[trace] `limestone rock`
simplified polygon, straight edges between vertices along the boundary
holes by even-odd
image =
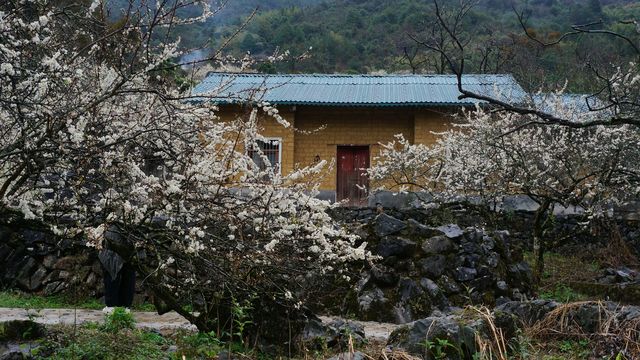
[[[383,213],[376,217],[374,227],[374,231],[377,236],[382,237],[394,234],[400,232],[406,228],[406,224],[402,221],[389,215]]]
[[[445,236],[436,236],[425,240],[422,245],[422,250],[427,254],[446,254],[451,252],[455,250],[455,246],[449,238]]]
[[[464,233],[464,231],[456,224],[447,224],[449,225],[445,225],[437,227],[436,229],[440,231],[447,237],[451,239],[457,239],[462,237]]]
[[[381,285],[379,286],[387,287],[396,285],[398,281],[398,277],[394,270],[386,266],[382,265],[376,265],[372,267],[371,272],[372,277],[376,284]]]
[[[353,322],[341,319],[337,319],[327,324],[323,324],[321,320],[314,317],[307,321],[301,335],[303,342],[307,347],[320,350],[326,347],[330,348],[339,347],[343,348],[348,344],[350,339],[356,345],[365,343],[365,335],[363,326]]]
[[[438,254],[420,260],[421,273],[427,277],[432,279],[436,279],[440,277],[444,273],[446,265],[446,256]]]
[[[385,258],[392,256],[401,257],[411,257],[415,252],[417,246],[415,242],[401,237],[385,237],[379,242],[377,250],[377,254]]]
[[[330,358],[327,360],[365,360],[370,358],[360,351],[356,351],[352,353],[351,352],[347,352],[341,353]]]

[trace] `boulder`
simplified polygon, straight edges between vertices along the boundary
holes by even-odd
[[[0,322],[0,342],[31,340],[42,338],[45,334],[45,329],[43,325],[30,320],[11,320],[9,321]]]
[[[383,265],[374,265],[371,270],[371,275],[374,282],[380,286],[385,287],[395,286],[398,281],[398,277],[393,269]]]
[[[328,360],[365,360],[370,358],[370,357],[359,351],[354,351],[356,352],[344,352],[329,358]]]
[[[420,260],[419,264],[420,264],[421,273],[427,277],[432,279],[436,279],[440,277],[444,273],[446,266],[447,258],[443,255],[438,254]]]
[[[440,226],[436,228],[438,230],[443,233],[443,235],[451,239],[458,239],[462,237],[464,233],[464,231],[456,224],[449,224],[441,226]]]
[[[18,266],[17,272],[15,276],[15,280],[20,287],[28,291],[30,288],[31,276],[35,271],[38,265],[35,259],[31,257],[25,257],[22,261]]]
[[[387,345],[395,349],[401,349],[413,354],[423,356],[427,353],[427,358],[432,358],[437,355],[449,359],[461,359],[470,358],[475,351],[475,335],[478,324],[467,325],[462,321],[461,317],[454,315],[446,315],[444,316],[435,316],[415,321],[407,325],[394,330],[390,335]],[[438,354],[436,354],[435,345],[439,346]]]
[[[503,304],[496,307],[495,311],[514,315],[524,323],[530,325],[541,320],[550,312],[557,308],[560,304],[557,302],[550,300],[535,300],[526,302],[516,301],[511,301]]]
[[[354,322],[341,319],[337,319],[325,324],[318,318],[313,317],[307,321],[301,335],[303,343],[306,347],[321,350],[326,347],[330,348],[339,347],[343,348],[348,345],[350,340],[355,345],[362,345],[365,341],[365,335],[363,326]]]
[[[415,242],[401,237],[385,237],[379,242],[377,250],[377,254],[384,258],[387,258],[391,256],[401,257],[402,258],[407,257],[411,257],[415,252],[417,246]]]
[[[454,277],[457,281],[464,282],[469,281],[473,279],[477,276],[477,271],[475,268],[467,267],[460,267],[456,268],[454,273]]]
[[[421,296],[424,292],[420,286],[414,281],[408,278],[401,279],[399,284],[400,300],[403,302],[408,302],[417,298]]]
[[[410,219],[407,221],[408,229],[408,233],[412,236],[416,238],[427,238],[435,236],[442,235],[442,231],[432,227],[427,226],[419,222],[414,219]]]
[[[383,213],[378,215],[375,220],[374,228],[374,232],[378,237],[382,237],[398,233],[406,228],[405,222],[391,216]]]
[[[447,236],[441,235],[443,236],[436,236],[425,240],[422,244],[422,250],[427,254],[446,254],[455,251],[455,245]]]
[[[29,289],[30,291],[34,291],[38,289],[42,286],[43,282],[47,276],[48,275],[48,271],[45,267],[41,266],[34,272],[30,279],[29,284]]]
[[[373,288],[373,289],[365,291],[358,296],[357,300],[360,314],[367,320],[376,320],[381,321],[388,319],[388,315],[385,319],[385,311],[388,311],[388,300],[381,289],[377,288]]]
[[[71,271],[81,264],[86,261],[86,257],[79,255],[81,256],[66,256],[58,259],[54,265],[53,268],[57,270],[62,270]]]

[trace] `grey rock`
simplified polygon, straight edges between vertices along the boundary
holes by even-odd
[[[487,256],[486,260],[486,264],[492,268],[494,268],[498,266],[499,262],[499,256],[497,253],[493,252],[492,252]]]
[[[416,298],[420,296],[424,293],[420,286],[414,281],[408,278],[404,278],[400,280],[399,286],[400,300],[404,302],[407,302]]]
[[[86,284],[91,287],[98,285],[98,278],[96,274],[94,272],[90,272],[85,281]]]
[[[48,255],[43,258],[42,265],[49,269],[52,269],[54,266],[57,260],[57,257],[54,255]]]
[[[365,339],[364,329],[362,325],[341,319],[337,319],[327,324],[323,324],[318,318],[313,317],[308,320],[305,325],[301,334],[302,341],[308,346],[312,348],[321,349],[325,346],[331,348],[339,346],[343,348],[347,345],[350,339],[356,345],[364,343]]]
[[[465,239],[469,242],[476,243],[480,243],[480,241],[483,237],[484,236],[484,232],[480,229],[475,227],[470,227],[465,229],[463,234]]]
[[[387,299],[385,297],[383,292],[379,288],[375,288],[368,291],[363,292],[358,298],[358,302],[360,310],[365,313],[372,310],[378,306],[382,306],[387,303]]]
[[[389,215],[383,213],[377,216],[375,222],[374,231],[377,236],[382,237],[394,234],[400,232],[406,228],[406,224],[402,221]]]
[[[438,295],[442,293],[440,289],[436,283],[430,279],[426,278],[422,278],[420,281],[420,285],[426,290],[430,297],[434,298],[435,297],[440,296]]]
[[[398,277],[394,270],[383,265],[374,265],[371,270],[371,274],[372,278],[375,282],[377,284],[384,287],[394,286],[398,281]]]
[[[350,352],[344,352],[334,356],[328,359],[329,360],[363,360],[368,359],[370,358],[363,353],[359,351],[356,351],[352,353]]]
[[[473,279],[477,276],[477,271],[475,268],[463,267],[459,267],[455,269],[454,276],[455,279],[462,282],[469,281]]]
[[[445,234],[443,235],[451,239],[457,239],[463,236],[464,233],[462,229],[456,224],[447,224],[449,225],[445,225],[435,228]]]
[[[60,271],[58,275],[58,278],[62,280],[68,280],[70,278],[71,274],[69,271]]]
[[[461,251],[466,254],[473,254],[480,253],[481,251],[481,246],[474,242],[464,242],[461,246]]]
[[[392,256],[401,257],[411,257],[415,252],[417,246],[416,243],[410,240],[399,237],[385,237],[378,243],[377,254],[385,258]]]
[[[0,322],[0,342],[23,340],[32,340],[42,338],[45,334],[45,326],[30,320],[10,320],[8,321]]]
[[[420,283],[421,287],[425,290],[426,294],[428,295],[432,305],[440,309],[442,309],[449,305],[449,301],[448,300],[441,289],[435,282],[430,279],[426,278],[421,278]]]
[[[489,276],[482,276],[474,279],[469,282],[469,286],[479,291],[489,291],[494,290],[492,286],[494,282],[493,278]]]
[[[56,281],[49,283],[44,287],[43,291],[43,295],[47,296],[52,295],[56,295],[60,293],[67,288],[67,284],[62,281]]]
[[[44,267],[40,266],[34,273],[31,277],[29,283],[29,289],[30,291],[34,291],[40,288],[48,274],[48,270]]]
[[[434,316],[412,322],[412,323],[394,330],[390,335],[387,345],[396,348],[402,349],[412,354],[424,356],[425,352],[425,341],[447,340],[454,346],[443,349],[448,359],[464,359],[467,354],[459,351],[464,348],[471,356],[475,351],[475,329],[480,325],[472,324],[473,325],[464,324],[458,316],[452,315],[439,317]]]
[[[495,245],[495,241],[489,236],[485,235],[483,238],[481,246],[484,251],[484,252],[488,252],[494,249]]]
[[[439,282],[441,287],[445,293],[446,295],[450,295],[459,293],[461,290],[461,288],[456,281],[445,275],[443,276],[442,276]]]
[[[411,309],[407,304],[402,303],[398,303],[394,305],[392,310],[393,314],[393,323],[398,324],[405,324],[410,322],[414,320],[413,317],[413,313]]]
[[[407,221],[408,225],[408,229],[410,234],[418,238],[427,238],[443,234],[440,230],[427,226],[419,222],[414,219],[410,219]]]
[[[449,238],[445,236],[436,236],[425,240],[422,245],[422,250],[427,254],[444,254],[452,252],[455,250],[455,246]]]
[[[31,275],[35,272],[37,265],[38,265],[34,258],[30,257],[26,257],[18,266],[18,271],[16,274],[15,279],[18,285],[25,290],[29,290],[30,288]]]
[[[532,324],[541,320],[550,312],[557,308],[560,304],[551,300],[535,300],[526,302],[516,301],[511,301],[495,307],[495,311],[511,314],[517,316],[520,320],[526,324]]]
[[[421,273],[427,277],[432,279],[436,279],[440,277],[444,273],[446,266],[446,257],[443,255],[434,255],[420,260]]]

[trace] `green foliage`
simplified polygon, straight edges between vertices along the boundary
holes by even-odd
[[[218,338],[214,332],[205,333],[199,332],[197,333],[192,333],[179,335],[176,339],[177,350],[174,356],[177,359],[182,359],[183,356],[188,359],[211,358],[215,358],[220,351],[223,350],[223,342]]]
[[[37,309],[42,309],[49,308],[51,309],[66,308],[99,309],[101,309],[105,306],[96,299],[84,299],[80,301],[74,301],[64,296],[41,296],[8,291],[4,291],[0,293],[0,308],[14,308]]]
[[[232,299],[233,303],[232,310],[234,328],[233,329],[232,335],[238,337],[240,340],[241,344],[244,344],[244,332],[246,327],[252,323],[250,315],[250,311],[252,310],[251,300],[246,300],[241,303],[234,298]]]
[[[51,296],[44,296],[29,294],[13,291],[0,291],[0,308],[13,308],[36,309],[53,309],[72,308],[98,310],[104,308],[104,304],[97,299],[91,298],[86,298],[77,300],[71,299],[66,296],[57,295]],[[141,303],[133,306],[131,309],[141,311],[156,311],[155,306],[150,303]]]
[[[283,63],[276,66],[279,72],[368,72],[380,69],[393,72],[412,70],[403,55],[404,48],[414,49],[416,44],[406,34],[413,34],[420,38],[428,36],[435,21],[435,12],[431,1],[400,0],[391,2],[384,0],[352,1],[335,0],[314,4],[294,4],[290,7],[261,12],[249,24],[243,33],[231,42],[229,51],[238,56],[248,51],[259,56],[271,54],[277,49],[290,50],[292,54],[299,54],[312,47],[311,58],[299,64]],[[467,72],[512,72],[525,87],[537,87],[543,77],[547,84],[564,84],[565,78],[570,80],[569,91],[588,91],[594,83],[581,74],[586,57],[593,63],[609,64],[621,57],[626,60],[633,54],[620,54],[621,42],[609,37],[574,37],[553,48],[540,49],[525,37],[512,6],[527,13],[527,25],[543,40],[555,40],[561,33],[570,30],[572,24],[604,19],[606,26],[619,26],[618,20],[631,18],[640,8],[630,0],[608,1],[605,7],[597,0],[584,2],[570,1],[483,0],[467,14],[463,24],[470,48],[487,47],[503,56],[493,67],[487,67],[481,54],[474,55],[472,50],[467,65]],[[433,65],[437,58],[422,62],[418,72],[445,72],[449,69]],[[455,10],[456,2],[441,1],[446,11]],[[223,38],[234,33],[229,27],[219,33]],[[426,49],[421,49],[417,58],[430,56]],[[633,31],[633,27],[622,25],[623,31]],[[535,60],[536,68],[531,66]]]
[[[567,340],[561,341],[558,346],[558,349],[563,353],[570,354],[575,356],[579,358],[588,358],[591,353],[588,339],[581,339],[577,341]]]
[[[569,302],[581,301],[586,299],[586,296],[575,291],[567,285],[563,284],[557,284],[552,290],[548,291],[544,291],[539,294],[539,297],[542,299],[556,300],[557,301],[566,303]]]
[[[432,355],[434,359],[439,360],[446,359],[448,358],[447,351],[451,349],[461,355],[461,350],[454,344],[447,339],[441,339],[437,338],[433,341],[428,339],[421,343],[427,353]]]
[[[123,359],[142,360],[166,359],[165,349],[167,342],[163,337],[157,334],[136,330],[130,330],[126,329],[118,332],[110,332],[95,326],[82,326],[74,333],[72,328],[66,328],[58,337],[44,342],[41,347],[36,349],[33,354],[36,359],[77,360],[118,360]]]
[[[135,329],[135,320],[132,313],[127,309],[121,307],[117,307],[109,314],[105,315],[105,322],[103,327],[105,331],[113,333],[128,329]]]

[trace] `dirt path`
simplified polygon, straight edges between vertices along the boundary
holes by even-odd
[[[102,322],[104,319],[104,314],[101,310],[69,309],[42,309],[40,310],[16,308],[0,308],[0,322],[15,320],[24,320],[31,319],[36,322],[47,325],[58,324],[70,325],[77,324],[82,324],[88,322]],[[194,329],[196,328],[178,314],[173,312],[162,315],[152,312],[134,312],[134,316],[137,322],[137,327],[142,328],[151,329],[163,332],[178,329]]]
[[[0,322],[15,320],[26,320],[31,319],[36,322],[47,325],[60,324],[68,325],[81,324],[88,322],[102,322],[104,319],[104,314],[101,310],[71,309],[42,309],[40,310],[16,308],[0,308]],[[163,315],[159,315],[154,312],[134,312],[134,316],[137,322],[137,327],[142,328],[150,329],[162,332],[168,332],[178,329],[184,329],[195,330],[194,326],[181,316],[175,312],[171,312]],[[400,325],[361,321],[354,321],[363,325],[365,330],[366,337],[370,339],[383,341],[387,339],[390,333]],[[334,318],[322,316],[321,319],[325,324],[335,319]]]
[[[396,324],[386,323],[382,323],[367,321],[359,321],[353,320],[353,322],[360,324],[364,327],[365,335],[366,339],[381,341],[386,341],[389,337],[390,333],[397,328],[401,326]],[[337,318],[322,316],[318,317],[324,322],[322,323],[328,323]]]

